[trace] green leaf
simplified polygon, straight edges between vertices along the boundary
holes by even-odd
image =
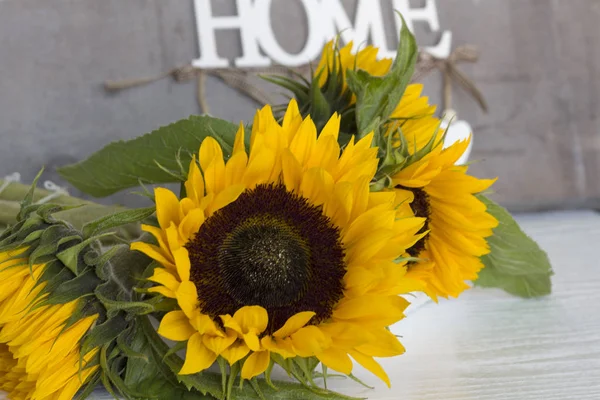
[[[486,204],[489,213],[499,221],[499,226],[493,230],[494,235],[486,239],[492,251],[481,258],[485,266],[479,273],[479,277],[475,282],[475,286],[498,288],[502,289],[509,293],[526,298],[543,296],[551,293],[551,277],[553,273],[547,254],[541,249],[537,243],[523,232],[508,211],[483,195],[478,195],[479,199]]]
[[[215,399],[211,396],[205,396],[196,391],[190,391],[184,386],[179,384],[172,372],[162,361],[154,351],[136,320],[135,324],[130,331],[118,338],[119,346],[125,346],[129,349],[125,354],[127,361],[123,381],[122,391],[131,397],[135,392],[143,399],[187,399],[191,400],[208,399]]]
[[[406,88],[410,82],[414,71],[418,50],[414,36],[408,29],[405,20],[400,16],[403,22],[397,52],[397,56],[388,74],[381,77],[372,76],[364,70],[347,70],[347,84],[357,97],[356,108],[356,113],[358,136],[363,137],[373,130],[373,123],[379,117],[381,122],[385,122],[400,102]]]
[[[180,171],[180,164],[187,166],[190,162],[193,154],[197,153],[201,143],[208,135],[214,138],[221,144],[225,156],[230,156],[238,126],[229,122],[208,116],[191,116],[190,118],[179,121],[132,140],[113,142],[84,161],[63,167],[58,170],[62,177],[84,192],[97,197],[104,197],[124,189],[137,186],[141,183],[163,183],[174,182],[174,177],[164,170]]]

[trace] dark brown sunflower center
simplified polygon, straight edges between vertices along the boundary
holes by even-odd
[[[267,215],[260,215],[247,219],[234,229],[225,239],[219,248],[218,261],[228,293],[240,304],[251,304],[289,306],[306,294],[310,270],[310,248],[304,239],[296,230],[285,222]]]
[[[186,246],[190,254],[191,268],[191,279],[197,287],[199,306],[203,312],[219,322],[218,315],[232,314],[243,306],[258,305],[268,310],[269,320],[267,331],[271,333],[278,329],[293,315],[302,311],[314,311],[316,315],[311,322],[316,323],[330,317],[333,308],[343,295],[342,279],[345,273],[344,255],[339,230],[322,211],[322,207],[313,206],[308,200],[286,190],[280,183],[258,186],[241,194],[236,201],[219,210],[206,220],[196,235]]]
[[[414,196],[414,200],[410,205],[412,210],[416,217],[424,218],[426,219],[424,225],[418,233],[423,233],[429,229],[429,221],[431,213],[428,194],[421,188],[410,188],[398,185],[397,188],[404,189],[412,192]],[[427,235],[406,251],[413,257],[418,257],[419,255],[425,248],[428,237]]]

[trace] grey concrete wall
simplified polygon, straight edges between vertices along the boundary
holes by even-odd
[[[167,79],[142,87],[115,94],[107,94],[102,87],[104,80],[152,76],[197,58],[196,33],[191,0],[0,0],[0,176],[19,170],[28,181],[42,165],[48,166],[45,178],[61,182],[53,168],[83,158],[113,140],[131,138],[199,111],[195,97],[195,83],[180,84]],[[600,204],[600,127],[598,98],[600,91],[600,0],[438,0],[442,28],[454,31],[454,45],[475,44],[483,51],[479,64],[460,66],[478,84],[488,100],[491,113],[483,115],[466,94],[457,89],[453,94],[460,117],[472,123],[475,136],[473,158],[485,160],[472,168],[479,176],[499,176],[497,199],[514,210],[595,205]],[[235,121],[251,118],[257,105],[217,80],[208,78],[207,87],[212,114]],[[302,47],[305,30],[300,7],[292,0],[274,0],[274,29],[281,44],[292,51]],[[233,57],[239,54],[239,38],[232,32],[218,35],[219,45],[225,56]],[[439,75],[425,78],[427,93],[438,102],[441,87]],[[220,13],[233,11],[232,0],[212,0]],[[437,38],[417,25],[419,43],[429,44]],[[139,200],[120,193],[109,200],[133,204]],[[352,10],[357,1],[349,0],[344,4]]]

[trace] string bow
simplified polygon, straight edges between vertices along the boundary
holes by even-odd
[[[456,48],[452,51],[448,58],[438,58],[424,51],[419,52],[418,60],[412,80],[417,81],[430,73],[434,70],[439,70],[443,73],[444,87],[444,108],[448,109],[452,108],[452,81],[456,81],[464,90],[474,98],[483,111],[487,113],[488,109],[487,104],[482,94],[473,81],[457,68],[457,64],[466,62],[473,63],[477,62],[479,58],[479,50],[473,46],[465,45]]]

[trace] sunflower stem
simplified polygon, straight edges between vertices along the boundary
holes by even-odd
[[[15,223],[23,201],[32,186],[12,181],[0,191],[0,225],[11,225]],[[79,214],[75,222],[85,223],[96,218],[100,215],[105,215],[115,210],[115,207],[109,207],[68,195],[60,195],[52,198],[52,203],[62,205],[75,206],[86,205],[93,206],[93,213],[87,208],[85,212],[75,213],[73,209],[65,213],[71,215]],[[36,188],[34,192],[32,202],[35,203],[54,194],[54,192],[48,190]],[[0,187],[4,185],[4,181],[0,179]]]

